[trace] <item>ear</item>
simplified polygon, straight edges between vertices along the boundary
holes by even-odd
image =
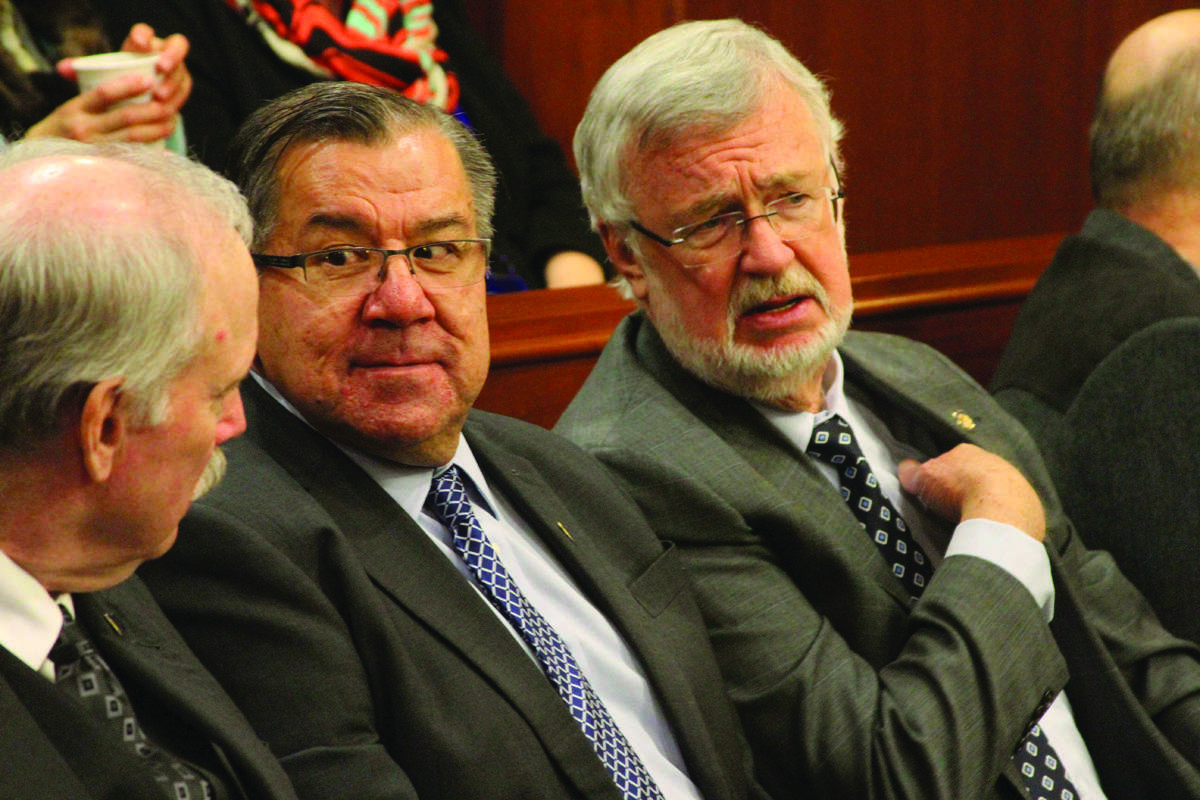
[[[617,272],[627,280],[635,298],[640,302],[644,302],[647,295],[645,274],[637,255],[629,244],[626,235],[611,224],[602,222],[598,227],[598,233],[602,240],[610,260]]]
[[[82,462],[89,477],[95,482],[105,482],[112,473],[119,454],[129,430],[128,410],[121,391],[123,379],[118,377],[106,379],[95,384],[87,394],[82,405],[79,422],[79,438]]]

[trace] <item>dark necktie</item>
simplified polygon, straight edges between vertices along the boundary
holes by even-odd
[[[209,800],[212,796],[211,787],[196,770],[171,756],[147,740],[136,719],[132,705],[118,679],[65,607],[60,606],[64,619],[63,628],[48,657],[55,666],[55,683],[81,702],[100,724],[140,758],[163,789],[163,796],[172,800]]]
[[[915,598],[919,598],[932,574],[932,565],[895,508],[882,491],[847,422],[836,413],[815,427],[806,454],[836,467],[842,496],[888,563],[892,572]],[[1034,800],[1075,800],[1077,794],[1040,725],[1033,725],[1012,756]]]
[[[541,665],[622,793],[627,800],[662,800],[662,795],[642,762],[592,688],[566,644],[512,581],[475,516],[457,467],[453,465],[434,478],[427,500],[428,504],[453,535],[453,544],[490,601],[509,621],[534,651]]]

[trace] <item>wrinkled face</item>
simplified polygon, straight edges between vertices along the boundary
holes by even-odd
[[[203,330],[200,353],[167,388],[166,416],[160,424],[131,428],[127,447],[116,467],[110,489],[117,511],[108,515],[123,546],[134,549],[134,561],[161,556],[173,543],[178,523],[189,506],[201,477],[219,455],[215,448],[246,429],[238,385],[249,370],[255,350],[257,281],[248,250],[231,229],[224,229],[222,237],[209,234],[199,246],[208,271],[202,320]]]
[[[427,466],[447,463],[453,455],[465,417],[486,379],[489,355],[484,283],[448,290],[424,290],[395,256],[382,283],[349,296],[325,297],[294,270],[267,268],[260,275],[260,327],[257,368],[317,429],[336,440],[402,463]],[[279,165],[280,200],[277,223],[263,251],[277,256],[350,245],[400,249],[424,242],[476,236],[475,212],[465,173],[453,145],[434,129],[420,129],[376,146],[345,142],[295,145],[286,152]]]
[[[705,381],[738,394],[785,405],[804,388],[816,381],[849,323],[852,301],[841,219],[828,204],[823,227],[805,238],[787,242],[763,218],[746,223],[740,255],[698,268],[685,268],[668,248],[637,234],[633,249],[614,231],[604,231],[607,250],[676,359]],[[778,86],[767,94],[759,112],[723,135],[686,137],[639,153],[630,160],[626,180],[638,222],[661,235],[725,212],[741,211],[748,217],[764,213],[765,204],[812,186],[835,186],[836,179],[807,109],[795,93]]]

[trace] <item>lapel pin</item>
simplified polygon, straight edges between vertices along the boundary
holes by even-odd
[[[112,614],[108,613],[103,614],[103,618],[118,636],[123,636],[124,634],[123,630],[115,619]]]
[[[555,521],[558,527],[569,540],[574,541],[573,537],[570,533],[565,527],[561,521]]]
[[[950,415],[956,425],[967,431],[971,431],[975,429],[976,423],[970,415],[963,411],[959,410],[954,410]]]

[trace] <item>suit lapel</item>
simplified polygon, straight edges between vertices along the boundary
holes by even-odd
[[[261,763],[273,763],[273,758],[214,678],[205,670],[166,620],[141,582],[134,577],[111,589],[75,597],[77,616],[125,686],[162,706],[168,718],[196,734],[212,750],[209,754],[223,770],[216,778],[239,798],[262,793],[264,789],[256,784],[250,792],[243,781],[258,782],[257,771]],[[256,750],[264,760],[258,765],[244,757]],[[201,752],[195,756],[202,759],[206,754]]]
[[[654,617],[686,587],[681,567],[676,567],[674,553],[667,552],[645,573],[629,568],[594,546],[598,539],[612,532],[590,529],[578,520],[534,464],[504,448],[492,446],[485,435],[468,423],[467,438],[493,489],[501,493],[549,549],[587,597],[615,627],[641,665],[684,753],[693,755],[713,752],[704,717],[698,713],[693,680],[682,672],[678,655],[662,647],[663,636]],[[727,796],[730,790],[713,757],[688,759],[690,777],[711,796]],[[657,567],[680,580],[665,587],[654,581],[655,590],[642,593],[640,580]]]
[[[911,343],[893,337],[863,336],[851,332],[840,349],[846,373],[846,391],[880,418],[897,439],[911,445],[930,457],[940,454],[961,443],[970,443],[992,450],[996,441],[994,411],[980,404],[980,398],[988,398],[978,386],[956,370],[944,369],[916,372],[929,362],[928,351],[923,351],[922,358],[907,358],[904,354]]]
[[[6,756],[6,767],[0,771],[0,796],[7,798],[84,798],[118,796],[132,798],[158,798],[161,794],[152,777],[136,763],[132,752],[124,748],[111,732],[103,729],[84,707],[0,647],[0,674],[4,679],[0,688],[0,717],[3,721],[0,737]]]
[[[244,389],[250,435],[295,478],[332,517],[360,557],[360,563],[381,592],[439,636],[471,666],[486,677],[538,734],[547,751],[555,756],[558,767],[588,794],[616,788],[591,746],[540,669],[480,595],[403,509],[374,481],[333,444],[292,415],[255,384]],[[545,537],[547,529],[543,524],[537,531]]]
[[[764,498],[774,498],[793,509],[785,526],[755,526],[774,539],[773,546],[783,553],[795,552],[803,542],[803,557],[788,560],[806,570],[805,576],[793,576],[815,603],[821,604],[830,579],[841,574],[866,575],[906,612],[912,600],[902,584],[896,580],[838,491],[804,453],[800,452],[746,400],[709,387],[675,363],[651,325],[643,323],[638,340],[638,357],[656,379],[738,456],[738,466],[746,472],[727,488],[741,496],[734,502],[738,508],[761,508]]]
[[[65,800],[86,800],[92,795],[76,775],[81,775],[105,783],[105,773],[113,771],[112,761],[107,758],[108,747],[91,740],[90,728],[84,727],[78,709],[72,709],[58,690],[48,681],[4,649],[0,648],[0,737],[0,747],[6,767],[0,771],[0,796],[7,798],[61,798]]]

